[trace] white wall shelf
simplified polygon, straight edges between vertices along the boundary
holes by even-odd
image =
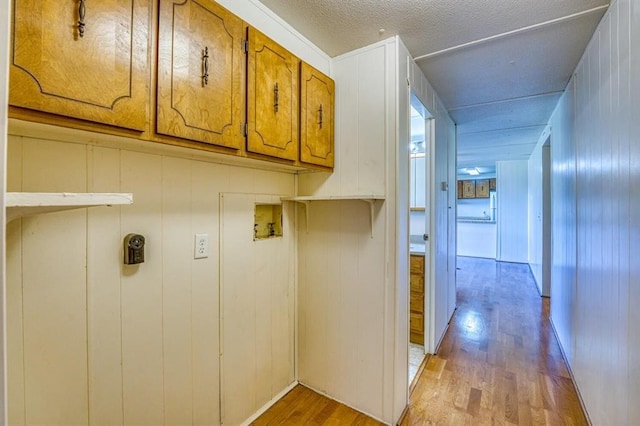
[[[374,208],[376,200],[385,200],[385,196],[381,195],[338,195],[334,196],[306,196],[284,197],[281,198],[282,201],[293,201],[305,205],[305,231],[308,232],[309,214],[309,206],[311,202],[318,201],[342,201],[355,200],[364,202],[369,205],[370,221],[371,238],[374,237],[373,227],[374,221]]]
[[[6,221],[7,223],[14,219],[21,217],[66,210],[98,206],[125,205],[133,204],[133,197],[131,193],[48,193],[22,192],[7,192],[5,200],[6,206]]]

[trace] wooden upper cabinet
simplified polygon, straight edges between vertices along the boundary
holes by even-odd
[[[243,86],[242,82],[244,58],[242,46],[245,25],[240,19],[214,2],[207,0],[161,0],[159,13],[157,118],[156,129],[158,133],[237,149],[241,148],[243,140],[242,124],[243,106]]]
[[[251,152],[289,160],[298,160],[298,67],[299,59],[269,38],[250,26],[248,30],[247,116],[247,151]]]
[[[489,180],[487,179],[483,179],[479,180],[476,180],[475,187],[475,197],[478,198],[489,198]]]
[[[307,163],[334,168],[334,83],[332,79],[306,63],[301,62],[300,69],[300,161]]]
[[[14,0],[13,15],[14,32],[11,47],[9,104],[16,106],[137,130],[144,130],[147,125],[150,75],[149,58],[151,7],[151,0],[58,1]]]
[[[462,198],[475,198],[476,194],[476,188],[475,181],[471,180],[464,180],[463,183],[463,189]]]

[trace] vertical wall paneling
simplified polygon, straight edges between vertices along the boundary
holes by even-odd
[[[86,211],[79,210],[26,218],[22,220],[22,271],[26,422],[31,423],[68,423],[85,424],[88,420],[87,380],[86,277]],[[43,141],[24,138],[23,143],[23,156],[32,160],[22,164],[22,190],[40,192],[74,191],[86,192],[86,147],[78,145],[52,146]],[[40,238],[44,234],[48,235],[46,239]]]
[[[280,202],[278,196],[223,193],[221,197],[221,235],[222,357],[223,424],[240,424],[290,385],[294,379],[294,355],[293,242],[292,227],[290,223],[292,206],[286,202],[283,211],[283,237],[253,240],[254,208],[255,203],[271,204]]]
[[[7,409],[8,425],[25,425],[24,358],[23,335],[23,307],[22,274],[21,266],[22,260],[22,220],[14,220],[6,225],[6,317],[7,361]],[[19,192],[22,190],[22,138],[11,135],[7,150],[7,163],[13,165],[7,171],[7,191]]]
[[[10,424],[201,424],[220,424],[219,322],[219,194],[232,188],[246,193],[256,190],[292,196],[294,188],[293,174],[269,172],[99,146],[11,135],[9,149],[9,189],[16,191],[133,192],[134,205],[118,207],[83,209],[18,219],[8,224],[8,272],[9,410]],[[256,401],[264,404],[288,386],[294,378],[293,222],[287,219],[284,230],[287,242],[278,250],[265,246],[252,263],[251,289],[259,298],[253,308],[260,316],[256,330],[258,353],[266,354],[256,366],[271,376],[256,378]],[[145,262],[138,265],[122,265],[123,237],[132,231],[146,236]],[[193,260],[194,233],[208,233],[210,241],[210,256],[204,259]],[[253,203],[237,215],[249,217],[249,236],[252,232]],[[229,377],[240,377],[248,366],[241,364],[227,371]],[[243,253],[237,257],[243,270],[247,268]],[[286,218],[292,218],[293,204],[285,208]],[[242,400],[235,394],[228,394],[230,400]],[[265,317],[267,306],[272,311],[268,321]],[[265,201],[265,196],[253,195],[254,199]],[[269,202],[279,201],[279,197],[268,197]],[[281,286],[262,286],[275,281]]]
[[[130,233],[140,234],[146,237],[145,254],[145,262],[137,265],[122,265],[122,271],[122,354],[124,413],[124,423],[153,424],[160,424],[164,422],[164,385],[163,368],[164,364],[163,325],[163,293],[162,234],[162,157],[158,155],[150,155],[123,151],[121,155],[121,188],[123,192],[131,192],[134,196],[134,204],[122,210],[122,225],[121,238]]]
[[[11,2],[3,0],[0,4],[0,28],[5,28],[0,33],[0,86],[0,141],[0,176],[6,176],[7,152],[8,141],[7,132],[8,86],[8,63],[10,16]],[[3,301],[0,305],[0,365],[0,383],[5,384],[10,378],[7,370],[8,346],[8,328],[7,319],[9,314],[5,296],[8,296],[6,243],[7,239],[7,228],[3,227],[0,231],[0,274],[0,293]],[[0,389],[0,425],[8,424],[8,405],[7,386],[3,385]],[[4,195],[0,201],[0,223],[5,223],[6,213]],[[2,193],[6,192],[6,184],[2,182]]]
[[[430,86],[397,37],[334,58],[332,75],[336,82],[336,166],[332,175],[317,173],[299,176],[299,194],[306,195],[386,194],[386,201],[377,203],[374,215],[374,239],[370,235],[366,215],[367,206],[360,201],[311,202],[308,227],[299,228],[298,246],[299,284],[299,381],[388,423],[395,422],[406,404],[407,380],[408,276],[408,152],[404,144],[408,143],[408,93],[405,76],[428,108],[439,114],[440,120],[436,120],[436,154],[440,160],[434,169],[440,181],[448,181],[450,172],[449,153],[451,139],[455,139],[455,128]],[[433,305],[441,314],[444,332],[448,318],[447,312],[454,301],[455,284],[448,282],[450,272],[447,268],[448,214],[448,192],[442,191],[432,207],[431,214],[440,218],[445,229],[430,241],[439,248],[437,262],[442,262],[438,293],[444,301],[441,306]]]
[[[551,276],[551,319],[569,364],[573,366],[574,340],[574,326],[573,315],[576,296],[576,197],[575,193],[576,171],[575,152],[573,140],[574,106],[574,100],[576,77],[570,81],[565,92],[560,99],[551,120],[553,134],[552,155],[552,209],[553,237]]]
[[[209,234],[210,257],[191,261],[191,312],[192,336],[191,340],[193,395],[193,424],[215,425],[220,422],[219,363],[219,299],[218,288],[219,266],[219,188],[226,188],[232,172],[224,167],[213,167],[209,164],[201,162],[191,162],[191,181],[189,186],[191,198],[191,239],[197,233]],[[272,181],[267,176],[265,182]]]
[[[409,294],[408,278],[410,274],[408,252],[410,228],[409,218],[410,196],[410,191],[418,186],[409,182],[410,174],[410,163],[408,147],[410,139],[411,120],[410,115],[410,91],[422,92],[421,79],[417,78],[423,74],[415,72],[416,68],[408,50],[401,40],[398,40],[398,71],[397,85],[398,109],[398,141],[396,145],[391,144],[389,157],[394,159],[397,179],[395,196],[396,202],[395,212],[396,220],[394,256],[396,276],[395,297],[392,293],[384,298],[392,300],[396,299],[394,311],[396,311],[394,328],[397,334],[396,341],[401,342],[409,342],[408,330]],[[393,391],[392,409],[385,409],[392,412],[392,418],[396,419],[401,415],[408,400],[408,390],[407,386],[408,366],[406,362],[408,345],[396,344],[393,350],[394,367],[392,371]],[[388,236],[388,240],[393,241],[392,236]],[[409,82],[403,76],[409,76]]]
[[[528,161],[528,262],[540,294],[544,296],[550,296],[550,248],[551,240],[550,217],[550,144],[551,136],[549,126],[541,136]]]
[[[634,401],[633,396],[640,392],[640,337],[636,330],[640,320],[640,313],[637,306],[640,301],[640,266],[637,261],[631,261],[640,250],[640,220],[637,213],[640,209],[640,194],[632,185],[640,180],[640,149],[638,142],[640,135],[640,112],[637,106],[637,101],[640,97],[640,77],[637,71],[640,67],[640,6],[636,0],[618,0],[619,31],[618,36],[620,46],[619,53],[620,87],[617,107],[621,120],[616,127],[620,133],[620,166],[619,170],[622,195],[619,207],[621,226],[620,298],[617,306],[620,321],[628,320],[617,330],[620,343],[617,364],[628,366],[628,372],[621,368],[616,374],[620,383],[624,383],[624,378],[629,377],[627,392],[616,392],[627,405],[627,424],[640,423],[640,407]]]
[[[496,163],[497,169],[497,179],[500,192],[497,201],[497,260],[511,262],[526,263],[528,255],[528,209],[527,205],[528,201],[528,179],[528,160],[514,160],[510,161],[500,161]]]
[[[162,325],[164,396],[164,415],[166,424],[193,423],[192,354],[192,286],[191,265],[194,249],[194,238],[191,225],[191,191],[185,189],[189,188],[191,183],[191,163],[187,160],[162,157],[162,229],[161,233],[162,265]]]
[[[89,389],[89,425],[114,425],[123,424],[123,399],[122,362],[121,281],[122,246],[121,231],[121,209],[119,207],[87,209],[87,319]],[[88,146],[88,191],[93,192],[120,192],[120,151],[114,149]]]
[[[640,318],[633,307],[640,301],[637,283],[640,279],[637,262],[631,262],[632,253],[640,249],[640,224],[633,213],[640,207],[640,196],[631,185],[640,177],[639,154],[636,141],[640,134],[640,115],[631,102],[640,95],[640,76],[632,71],[640,66],[640,10],[635,2],[627,0],[614,1],[594,35],[550,121],[553,131],[553,164],[552,168],[554,237],[553,250],[551,318],[591,420],[595,424],[637,424],[640,420],[640,408],[631,399],[640,389],[640,369],[637,355],[640,349],[640,338],[633,330]]]

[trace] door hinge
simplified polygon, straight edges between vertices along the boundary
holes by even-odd
[[[248,39],[244,39],[242,42],[242,49],[245,55],[246,53],[247,55],[249,48],[249,43]]]

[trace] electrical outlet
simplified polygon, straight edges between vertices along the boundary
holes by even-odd
[[[209,255],[209,243],[208,234],[195,234],[194,255],[194,259],[207,258]]]

